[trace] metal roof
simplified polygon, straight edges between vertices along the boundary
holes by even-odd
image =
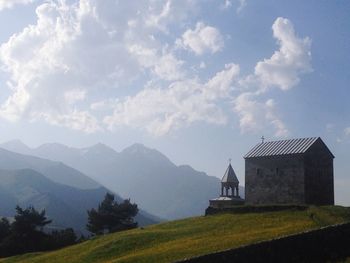
[[[232,196],[229,197],[225,196],[220,196],[220,197],[212,199],[209,200],[212,201],[227,201],[238,200],[236,199],[242,200],[240,197]]]
[[[274,156],[294,154],[299,154],[304,153],[319,139],[322,141],[319,137],[314,137],[312,138],[305,138],[285,140],[275,141],[263,142],[258,144],[245,155],[244,158],[258,157],[269,156]]]
[[[223,183],[239,183],[238,179],[231,165],[230,163],[221,181]]]

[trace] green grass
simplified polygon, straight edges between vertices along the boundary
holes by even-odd
[[[52,252],[28,254],[0,260],[0,262],[66,262],[170,262],[186,258],[228,249],[260,241],[313,229],[328,225],[350,221],[350,208],[338,207],[311,207],[304,211],[290,210],[276,212],[235,214],[223,214],[204,217],[197,217],[164,223],[147,227],[143,229],[138,229],[97,237],[83,243]]]

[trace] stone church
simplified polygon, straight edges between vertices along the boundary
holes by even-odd
[[[326,205],[334,205],[334,200],[333,155],[320,137],[315,138],[309,138],[264,142],[257,145],[244,156],[245,162],[245,204],[303,204]]]
[[[254,205],[261,204],[265,205],[276,204],[301,204],[324,205],[334,205],[334,186],[333,163],[334,156],[319,136],[314,138],[306,138],[264,142],[259,143],[254,147],[244,156],[245,162],[245,198],[244,203],[248,205]],[[238,189],[238,180],[230,164],[222,180],[221,197],[210,200],[210,208],[228,208],[238,204],[243,204],[243,199],[240,198],[238,193],[233,190],[230,195],[227,186]]]

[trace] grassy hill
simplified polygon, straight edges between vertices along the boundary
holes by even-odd
[[[143,229],[137,229],[94,238],[83,243],[60,250],[47,253],[36,253],[5,259],[0,262],[119,262],[171,262],[189,257],[215,252],[277,237],[291,234],[328,225],[350,221],[350,208],[338,207],[311,207],[306,210],[288,210],[276,212],[236,214],[223,214],[204,217],[197,217],[164,223],[147,227]]]

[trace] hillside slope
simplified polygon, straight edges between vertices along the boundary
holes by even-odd
[[[30,254],[6,259],[0,262],[30,262],[34,263],[45,262],[169,262],[199,255],[206,254],[277,237],[291,234],[328,225],[350,221],[350,208],[338,207],[312,207],[304,211],[296,210],[289,210],[277,212],[237,214],[224,214],[212,216],[191,218],[150,226],[143,229],[138,229],[97,237],[89,241],[54,252]]]
[[[37,210],[45,209],[48,217],[53,220],[52,227],[62,228],[71,227],[80,232],[86,233],[85,226],[87,222],[87,210],[97,206],[103,200],[104,196],[108,190],[103,187],[92,189],[80,189],[61,184],[55,183],[36,171],[29,169],[22,169],[18,170],[0,170],[0,216],[12,217],[15,213],[15,206],[19,205],[22,207],[34,206]],[[140,225],[148,225],[156,222],[151,216],[141,211],[136,218]],[[118,201],[122,200],[119,196],[115,195]]]

